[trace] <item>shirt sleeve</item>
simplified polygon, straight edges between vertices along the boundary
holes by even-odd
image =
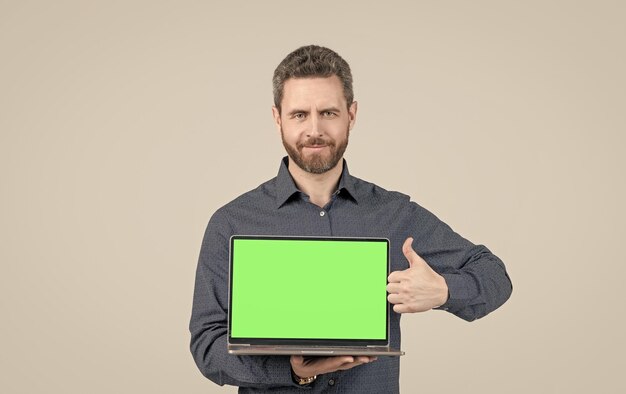
[[[444,277],[449,289],[449,300],[437,309],[444,309],[467,321],[471,321],[483,317],[501,306],[510,296],[512,292],[512,284],[506,270],[504,263],[487,248],[483,245],[475,245],[452,230],[449,226],[427,210],[411,201],[412,220],[410,232],[414,239],[413,248],[436,272]]]
[[[240,356],[232,355],[227,352],[227,332],[229,249],[230,230],[227,219],[217,211],[209,222],[203,240],[197,268],[190,326],[191,338],[190,348],[197,366],[204,376],[221,386],[225,384],[243,387],[267,388],[285,386],[300,387],[292,380],[289,356]]]

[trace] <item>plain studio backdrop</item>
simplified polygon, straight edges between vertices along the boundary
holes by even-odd
[[[351,64],[359,113],[346,155],[352,173],[387,189],[405,192],[474,243],[485,244],[506,263],[514,285],[511,301],[484,319],[469,324],[442,311],[403,316],[402,392],[407,393],[609,393],[624,392],[624,269],[626,137],[626,6],[620,1],[387,1],[383,2],[205,1],[0,1],[0,307],[0,393],[228,393],[236,389],[216,386],[201,375],[190,356],[188,328],[196,263],[205,226],[214,210],[275,175],[284,151],[271,120],[271,76],[278,62],[297,46],[315,43],[335,49]]]

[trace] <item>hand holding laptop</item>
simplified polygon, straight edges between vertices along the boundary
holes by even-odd
[[[314,376],[329,373],[339,370],[346,370],[354,367],[360,365],[375,361],[378,358],[371,356],[346,356],[324,357],[309,357],[297,356],[293,355],[290,359],[293,372],[298,376],[305,377]]]
[[[402,248],[403,252],[409,263],[409,268],[405,270],[392,272],[388,277],[388,281],[387,290],[389,294],[387,298],[390,303],[394,304],[393,309],[396,313],[419,312],[427,311],[442,305],[448,300],[448,288],[445,280],[442,276],[438,274],[413,250],[412,245],[413,238],[409,237],[405,241]]]

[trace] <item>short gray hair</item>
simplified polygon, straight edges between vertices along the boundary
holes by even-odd
[[[324,47],[313,45],[307,45],[299,48],[287,55],[277,67],[274,72],[273,79],[273,86],[274,104],[280,113],[284,89],[284,85],[287,80],[292,78],[328,77],[335,75],[339,78],[343,86],[344,94],[349,107],[352,103],[354,98],[352,84],[352,76],[350,68],[347,62],[333,50]]]

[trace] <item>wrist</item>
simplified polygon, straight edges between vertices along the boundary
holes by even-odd
[[[440,307],[445,304],[448,300],[450,295],[448,286],[446,280],[443,276],[440,275],[441,281],[441,287],[439,300],[440,300],[437,306],[438,307]]]
[[[302,377],[297,374],[292,367],[291,372],[293,381],[297,384],[302,386],[311,384],[311,383],[315,381],[317,377],[317,375],[315,375],[307,377]]]

